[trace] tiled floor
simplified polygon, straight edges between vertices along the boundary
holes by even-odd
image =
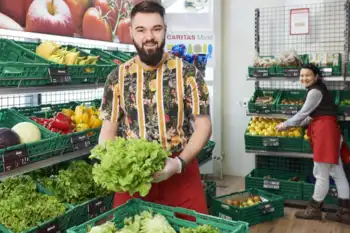
[[[250,232],[253,233],[350,233],[350,227],[342,224],[334,223],[326,221],[314,221],[300,220],[295,218],[294,215],[297,209],[285,208],[285,216],[275,221],[261,224],[251,227]],[[238,191],[244,190],[244,178],[240,177],[224,177],[224,180],[217,180],[217,189],[218,195],[230,193]]]

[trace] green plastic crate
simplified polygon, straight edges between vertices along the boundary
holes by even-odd
[[[77,105],[84,104],[91,106],[99,107],[101,103],[101,100],[94,100],[90,101],[72,102],[53,105],[44,105],[40,106],[28,107],[12,108],[17,112],[24,116],[29,117],[33,116],[40,117],[45,117],[49,118],[54,116],[55,113],[60,111],[64,108],[71,108],[73,111]],[[74,151],[73,146],[71,142],[71,137],[77,137],[87,135],[89,139],[91,146],[98,144],[98,139],[101,128],[88,129],[84,131],[80,132],[76,132],[66,135],[62,135],[55,133],[50,132],[49,130],[44,128],[45,131],[55,135],[57,140],[56,143],[56,149],[64,149],[64,152],[70,152]],[[29,122],[36,123],[28,118],[27,118]]]
[[[104,83],[108,75],[116,66],[111,63],[102,59],[97,60],[97,64],[91,65],[67,65],[69,74],[72,79],[72,84],[87,83],[93,83],[97,82]],[[29,50],[35,53],[37,47],[40,43],[20,42],[15,42],[20,46]],[[80,52],[80,56],[89,56],[90,54],[85,50],[72,46],[68,45],[63,45],[62,48],[68,48],[68,50],[75,49]],[[58,64],[45,59],[45,60],[51,64],[59,65]],[[62,66],[65,67],[65,65]]]
[[[250,226],[280,218],[284,216],[284,198],[280,196],[257,189],[248,189],[241,192],[237,192],[222,196],[212,198],[212,206],[211,210],[213,215],[222,218],[237,221],[249,222]],[[258,196],[263,200],[261,203],[244,208],[236,207],[227,204],[223,201],[234,198],[239,200],[242,198],[243,200],[251,196],[249,195]]]
[[[263,136],[253,135],[248,134],[247,130],[244,136],[245,138],[245,149],[248,150],[256,150],[269,151],[290,152],[302,152],[302,137],[297,138],[285,137],[267,137]]]
[[[312,198],[314,191],[315,184],[306,183],[306,182],[302,185],[304,185],[303,190],[303,200],[308,201],[310,201]],[[332,190],[336,190],[336,187],[333,185],[330,186],[330,190],[329,192],[324,200],[324,202],[325,204],[338,205],[338,203],[337,196],[334,194],[337,192],[332,192]]]
[[[44,85],[49,83],[48,72],[49,63],[45,60],[38,56],[32,52],[22,48],[12,41],[4,39],[0,39],[0,86],[33,86]]]
[[[244,222],[234,221],[230,221],[210,216],[197,213],[194,211],[181,208],[177,207],[170,207],[153,203],[145,202],[139,199],[132,199],[125,204],[110,211],[105,213],[102,215],[79,226],[68,229],[67,233],[84,233],[88,232],[93,226],[101,224],[108,219],[110,221],[114,222],[118,228],[122,228],[124,225],[124,218],[132,217],[144,211],[150,211],[161,214],[166,217],[166,218],[174,229],[178,231],[182,227],[189,227],[193,228],[199,225],[207,224],[216,227],[220,230],[220,233],[249,233],[248,224]],[[197,221],[193,222],[181,219],[174,214],[183,214],[195,217]]]
[[[48,232],[52,232],[50,231],[57,232],[64,232],[72,226],[68,224],[70,224],[70,220],[73,215],[73,211],[67,205],[67,209],[66,211],[63,215],[56,217],[58,218],[48,220],[42,223],[38,224],[38,226],[27,230],[20,233],[31,233]],[[14,232],[4,226],[5,225],[0,224],[0,233],[14,233]],[[44,193],[40,186],[37,186],[37,191],[41,193]]]
[[[247,189],[251,188],[255,188],[267,191],[274,194],[282,196],[288,200],[302,200],[303,196],[303,184],[306,180],[306,175],[301,173],[301,174],[286,171],[282,170],[271,169],[264,169],[256,168],[249,174],[245,178],[245,186]],[[294,177],[300,177],[298,182],[288,180]],[[271,179],[266,177],[268,176],[272,177]]]
[[[212,197],[215,197],[216,195],[216,190],[217,192],[216,186],[216,182],[214,181],[202,181],[202,185],[203,184],[206,197],[207,207],[210,208],[211,201]]]
[[[132,57],[120,51],[114,51],[113,54],[111,52],[95,48],[94,48],[90,50],[90,54],[102,57],[103,59],[110,62],[114,64],[120,65],[131,59]]]
[[[110,53],[114,56],[121,60],[123,63],[131,59],[137,55],[137,53],[135,52],[125,52],[117,50],[113,50],[115,51],[109,51],[109,53]]]
[[[343,115],[347,114],[346,115],[350,114],[350,95],[350,91],[348,90],[343,90],[339,91],[339,103],[338,110],[339,114]],[[349,112],[345,113],[345,111],[349,111]],[[347,103],[348,101],[348,105]]]
[[[203,164],[211,159],[213,152],[213,151],[215,147],[215,142],[213,141],[208,141],[207,145],[206,145],[203,149],[197,156],[197,158],[199,165]]]
[[[275,170],[281,170],[300,174],[309,174],[313,169],[313,159],[309,158],[299,158],[287,157],[277,156],[279,155],[273,156],[257,155],[256,158],[256,168],[262,169]]]
[[[250,113],[263,113],[267,114],[268,113],[272,113],[276,112],[276,105],[280,96],[281,92],[278,90],[265,90],[257,89],[259,90],[255,90],[254,94],[251,98],[248,103],[248,109]],[[255,103],[257,98],[259,97],[263,97],[264,96],[272,96],[273,98],[273,103],[269,104],[257,104]]]
[[[249,77],[264,78],[272,77],[275,76],[276,70],[275,66],[267,67],[255,67],[249,66],[248,69],[248,73]],[[262,73],[265,73],[265,75],[262,75]]]
[[[295,114],[301,109],[302,105],[296,104],[298,105],[284,104],[281,102],[285,99],[289,101],[294,101],[305,100],[307,92],[304,90],[285,90],[283,91],[282,91],[276,106],[277,112],[283,113],[284,114],[293,115]]]
[[[56,145],[58,138],[56,135],[48,131],[43,127],[34,123],[38,127],[41,133],[42,140],[36,142],[24,144],[17,145],[5,148],[0,150],[0,154],[1,158],[3,157],[6,152],[26,149],[28,153],[28,159],[27,164],[39,161],[55,156],[59,155],[64,151],[61,149],[57,149]],[[23,122],[33,122],[28,119],[24,117],[12,110],[8,109],[2,109],[0,112],[0,127],[11,128],[17,124]],[[4,163],[2,158],[0,159],[0,172],[6,171],[4,168]]]

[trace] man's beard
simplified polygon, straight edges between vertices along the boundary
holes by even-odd
[[[158,43],[153,40],[149,41],[147,41],[140,47],[133,41],[135,47],[138,53],[140,60],[144,63],[149,66],[155,66],[159,64],[159,63],[162,59],[164,51],[165,43],[165,39],[164,39],[161,44],[160,46],[155,49],[148,52],[147,51],[144,47],[145,44],[150,43]]]

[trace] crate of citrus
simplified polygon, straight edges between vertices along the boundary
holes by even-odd
[[[274,151],[297,152],[302,152],[302,128],[291,128],[287,130],[283,131],[277,131],[275,128],[278,124],[284,121],[284,119],[264,118],[260,117],[253,117],[250,122],[245,134],[245,146],[247,150],[255,150]]]

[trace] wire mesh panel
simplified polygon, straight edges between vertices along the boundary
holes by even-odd
[[[101,99],[102,97],[103,92],[103,88],[99,88],[95,89],[82,90],[66,91],[62,91],[43,93],[41,95],[41,104],[51,104],[66,103],[72,101],[87,101],[97,99]]]
[[[260,56],[267,56],[271,55],[278,56],[283,52],[293,49],[299,54],[327,52],[332,53],[340,53],[345,56],[344,45],[347,40],[345,33],[347,19],[346,6],[344,1],[339,1],[335,2],[331,2],[312,4],[306,4],[295,6],[286,6],[270,8],[260,8],[258,15],[258,25],[257,29],[258,37],[258,50]],[[302,8],[309,8],[309,34],[303,35],[290,35],[291,13],[291,9],[299,9]]]
[[[305,87],[301,85],[302,84],[298,81],[261,81],[263,82],[259,82],[259,88],[262,89],[267,89],[286,90],[292,90],[305,89]],[[329,82],[325,82],[326,85],[329,90],[343,90],[348,88],[347,84],[345,82],[333,81],[335,82],[330,81]]]

